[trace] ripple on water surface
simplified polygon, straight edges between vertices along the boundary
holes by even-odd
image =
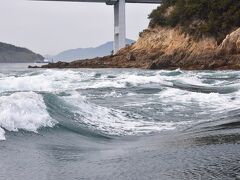
[[[1,168],[0,177],[7,179],[78,179],[82,177],[86,179],[159,179],[159,176],[163,179],[233,179],[239,171],[239,146],[240,138],[239,134],[240,120],[240,73],[235,71],[183,71],[179,70],[171,71],[155,71],[116,69],[109,69],[49,70],[22,70],[21,68],[9,70],[0,67],[0,140],[7,140],[0,143],[1,158],[0,163]]]
[[[5,72],[0,72],[0,85],[1,99],[0,106],[2,106],[0,113],[1,130],[15,131],[19,129],[28,130],[36,132],[38,128],[53,126],[54,122],[63,122],[71,119],[81,125],[94,131],[98,131],[103,134],[120,136],[127,135],[139,135],[179,129],[193,125],[201,122],[210,121],[214,121],[213,117],[221,117],[223,112],[228,112],[239,107],[240,82],[239,73],[230,71],[214,72],[180,71],[182,70],[168,71],[121,70],[116,69],[114,70],[36,70]],[[53,107],[57,107],[64,112],[66,109],[69,114],[59,117],[51,113]],[[56,97],[51,104],[45,104],[49,100],[45,97]],[[21,116],[21,121],[15,118]]]

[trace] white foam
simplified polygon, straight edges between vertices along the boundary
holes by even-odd
[[[0,79],[0,85],[1,89],[0,90],[1,92],[10,91],[49,91],[53,90],[51,82],[42,74],[41,75],[31,76],[16,77],[14,76],[7,77],[3,79]]]
[[[7,96],[1,96],[0,99],[0,135],[1,139],[4,139],[4,133],[3,129],[10,131],[26,130],[27,131],[37,132],[38,129],[42,127],[53,127],[56,122],[52,120],[47,111],[42,96],[38,94],[31,92],[20,92]]]
[[[0,127],[0,141],[5,140],[6,140],[5,136],[3,135],[5,135],[5,131]]]
[[[162,103],[171,104],[173,105],[177,103],[186,104],[196,103],[201,107],[205,109],[209,108],[210,109],[214,109],[214,111],[219,112],[226,110],[230,110],[235,108],[239,106],[240,104],[240,100],[237,95],[238,92],[235,93],[237,99],[233,100],[232,101],[233,94],[223,95],[225,94],[211,93],[205,93],[193,92],[177,89],[172,88],[168,88],[164,91],[163,91],[158,94],[160,99]]]
[[[144,118],[136,114],[129,114],[126,112],[96,105],[89,102],[83,97],[76,93],[72,96],[63,98],[72,105],[77,104],[75,112],[81,115],[81,119],[79,119],[80,123],[84,123],[91,129],[98,130],[107,134],[112,135],[132,135],[147,134],[155,132],[165,131],[168,130],[172,130],[179,126],[186,124],[191,122],[181,122],[177,123],[173,122],[164,122],[148,121],[150,120],[144,121]]]
[[[210,86],[203,82],[202,76],[206,75],[206,73],[186,72],[181,72],[181,74],[174,76],[168,75],[173,71],[160,71],[150,72],[146,71],[141,73],[137,72],[121,71],[123,72],[111,72],[113,77],[109,78],[109,73],[100,71],[101,76],[96,78],[96,72],[92,71],[60,70],[41,70],[34,74],[24,73],[20,76],[14,76],[13,74],[8,76],[0,74],[0,92],[11,91],[51,91],[49,92],[91,88],[105,88],[107,87],[124,88],[130,85],[136,86],[140,85],[149,84],[153,83],[161,85],[172,86],[174,82],[178,82],[193,85]],[[217,85],[220,81],[215,81]]]
[[[58,91],[71,90],[79,88],[79,82],[85,79],[91,78],[94,74],[95,73],[81,73],[69,70],[65,71],[55,70],[43,70],[45,71],[41,71],[35,75],[30,75],[27,73],[20,76],[13,76],[13,75],[5,77],[0,79],[0,92],[13,91],[51,91],[49,92]]]
[[[6,77],[6,75],[1,73],[0,74],[0,78]]]
[[[120,93],[115,92],[117,91],[112,91],[112,92],[104,94],[103,97],[121,97],[124,96]]]
[[[26,73],[19,76],[13,76],[15,75],[7,76],[3,76],[0,80],[0,92],[13,91],[60,91],[81,89],[92,88],[105,88],[107,87],[124,88],[129,84],[134,86],[146,84],[155,83],[163,85],[172,86],[172,80],[186,80],[190,83],[196,82],[196,84],[201,84],[200,80],[187,74],[183,74],[180,76],[170,76],[164,75],[160,71],[156,73],[145,74],[139,74],[135,72],[123,72],[120,74],[116,74],[112,75],[116,78],[109,78],[109,74],[102,72],[103,75],[99,78],[95,77],[96,73],[90,71],[56,70],[42,70],[35,74]]]
[[[218,112],[231,109],[238,108],[240,104],[240,90],[234,93],[227,94],[209,93],[200,93],[171,88],[175,82],[185,84],[209,87],[219,85],[220,81],[216,81],[211,84],[206,84],[202,75],[211,75],[211,73],[185,72],[185,71],[173,76],[169,75],[172,71],[138,71],[109,71],[100,71],[101,76],[96,76],[96,70],[81,70],[77,71],[73,70],[41,70],[34,73],[24,73],[14,75],[10,75],[0,74],[0,92],[13,91],[46,91],[53,92],[57,91],[66,92],[71,92],[78,89],[95,88],[125,88],[130,85],[137,86],[146,85],[147,88],[152,83],[164,86],[163,91],[155,95],[159,98],[159,103],[163,103],[167,105],[163,112],[169,112],[183,108],[191,107],[191,103],[197,103],[202,110],[210,114],[208,110],[214,110]],[[149,120],[145,121],[144,118],[135,114],[128,114],[122,111],[96,105],[89,102],[78,94],[68,97],[64,99],[72,105],[77,105],[76,112],[84,116],[81,120],[91,128],[99,130],[108,134],[125,135],[156,132],[173,129],[182,125],[182,123],[166,122],[158,122]],[[51,126],[54,124],[48,114],[41,95],[32,92],[26,93],[21,92],[6,96],[0,97],[0,139],[4,139],[4,130],[15,131],[22,129],[35,132],[41,127]],[[139,106],[153,103],[148,99],[143,99],[144,102],[129,102],[128,106]],[[112,93],[103,95],[105,97],[120,97],[126,95],[112,91]],[[130,92],[125,96],[138,96],[138,94],[134,94]],[[235,80],[234,87],[239,85],[239,81]],[[225,73],[226,78],[229,74]],[[233,82],[227,82],[233,85]]]

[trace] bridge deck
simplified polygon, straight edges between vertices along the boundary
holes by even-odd
[[[51,1],[66,2],[90,2],[101,3],[116,2],[118,1],[116,0],[35,0],[38,1]],[[144,3],[155,4],[159,4],[163,1],[161,0],[126,0],[126,3]]]

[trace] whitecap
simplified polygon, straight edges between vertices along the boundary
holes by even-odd
[[[159,122],[152,120],[144,120],[144,117],[137,114],[131,113],[124,111],[106,107],[101,106],[91,103],[84,97],[77,93],[75,93],[71,96],[62,98],[68,103],[75,107],[72,109],[75,113],[80,114],[81,119],[78,119],[79,123],[84,124],[90,129],[97,130],[103,133],[110,135],[119,135],[117,136],[134,135],[149,134],[164,131],[177,129],[176,128],[192,122],[178,122]]]
[[[235,95],[233,94],[229,94],[225,95],[226,94],[213,93],[209,93],[191,92],[189,91],[172,88],[168,88],[158,94],[159,98],[160,98],[162,103],[170,104],[174,104],[179,103],[184,105],[188,104],[197,103],[198,105],[206,110],[208,109],[212,109],[213,111],[220,112],[225,110],[229,110],[234,109],[240,105],[240,101],[236,91],[235,96],[236,95],[235,101],[231,98]]]
[[[0,141],[6,140],[5,136],[5,132],[0,126]]]
[[[54,126],[56,122],[50,117],[47,111],[47,109],[44,103],[42,96],[33,92],[17,92],[19,93],[15,93],[8,96],[1,96],[0,99],[0,133],[1,139],[4,139],[4,129],[8,131],[13,131],[24,130],[33,132],[37,132],[38,129],[42,127],[52,127]]]
[[[79,88],[79,83],[84,80],[93,78],[94,73],[82,73],[69,70],[65,71],[55,70],[45,70],[38,73],[31,75],[29,75],[29,73],[22,74],[21,76],[8,76],[1,78],[0,79],[0,92],[13,91],[49,91],[47,92],[59,91],[70,90]]]

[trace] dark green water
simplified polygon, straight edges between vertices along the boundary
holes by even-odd
[[[240,97],[240,72],[234,71],[183,71],[179,70],[171,71],[150,71],[130,69],[102,69],[92,70],[88,69],[66,70],[36,70],[26,69],[24,65],[18,65],[0,64],[0,140],[0,179],[7,180],[41,180],[110,179],[131,180],[158,179],[163,180],[200,179],[207,180],[224,179],[228,180],[235,179],[236,175],[240,174]]]

